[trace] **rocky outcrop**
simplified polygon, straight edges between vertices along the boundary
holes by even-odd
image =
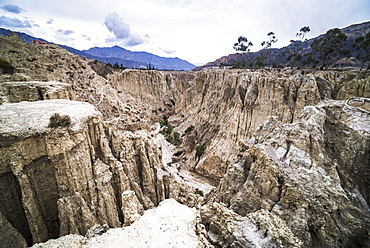
[[[159,206],[155,209],[147,210],[141,218],[128,227],[113,229],[100,236],[87,240],[83,246],[84,247],[117,247],[123,244],[129,247],[212,247],[206,239],[201,239],[200,236],[201,229],[196,227],[200,225],[196,210],[180,204],[173,199],[167,199],[159,204]]]
[[[93,106],[86,103],[63,100],[47,100],[41,101],[0,105],[1,158],[0,162],[1,168],[0,187],[2,188],[0,210],[4,215],[26,239],[28,243],[41,242],[67,234],[85,234],[89,228],[96,224],[118,227],[126,221],[131,223],[142,211],[143,207],[147,209],[155,206],[161,201],[168,197],[175,184],[171,184],[171,177],[165,170],[159,157],[158,146],[145,136],[145,132],[135,134],[128,132],[116,137],[102,121],[102,116]],[[71,117],[71,127],[48,128],[50,116],[54,113]],[[133,190],[135,195],[127,198],[127,190]]]
[[[10,82],[0,83],[0,104],[9,103],[15,103],[23,101],[34,101],[56,99],[62,99],[75,100],[74,92],[72,90],[71,85],[65,83],[53,82],[40,82],[32,81],[30,82]]]
[[[370,221],[368,176],[370,172],[369,159],[370,113],[363,109],[347,105],[345,101],[327,101],[315,106],[306,106],[292,124],[284,124],[275,117],[268,118],[266,122],[258,128],[253,137],[242,146],[237,161],[229,166],[218,188],[214,193],[213,200],[223,202],[233,211],[243,216],[248,216],[262,210],[268,211],[270,220],[279,218],[303,247],[353,247],[360,246],[365,247],[370,244],[369,235]],[[272,232],[269,228],[265,233],[270,237]],[[279,229],[280,225],[275,226],[270,227]]]
[[[107,141],[104,137],[104,131],[100,118],[100,114],[92,106],[85,103],[62,100],[47,100],[49,101],[28,102],[1,105],[1,150],[2,186],[6,183],[5,178],[14,178],[11,188],[18,189],[19,198],[2,197],[2,212],[12,222],[17,222],[26,227],[22,231],[18,229],[27,239],[28,243],[45,241],[50,238],[57,238],[60,234],[79,233],[85,233],[93,223],[102,221],[116,227],[120,224],[117,211],[112,211],[117,208],[113,190],[110,181],[112,177],[109,167],[105,162],[112,165],[107,148]],[[70,116],[72,121],[72,127],[54,129],[48,128],[50,116],[55,112]],[[20,212],[25,217],[20,221],[16,220],[15,212]],[[103,190],[102,194],[96,193]]]
[[[325,99],[348,99],[344,92],[352,96],[369,97],[369,73],[357,74],[353,72],[315,72],[311,73],[303,71],[269,71],[259,70],[255,71],[241,70],[212,70],[196,73],[188,88],[184,92],[180,102],[176,103],[176,115],[170,118],[170,122],[180,125],[174,129],[183,136],[182,145],[186,152],[187,165],[206,176],[217,179],[221,178],[226,171],[227,166],[231,163],[238,150],[238,141],[251,137],[258,127],[270,116],[276,116],[278,120],[284,123],[292,123],[297,119],[299,114],[305,106],[314,105]],[[204,151],[200,156],[196,156],[196,148],[200,146],[204,147]],[[354,84],[359,85],[351,94],[347,89]]]
[[[251,213],[244,217],[239,215],[226,207],[225,205],[213,202],[206,205],[201,208],[202,223],[207,226],[208,234],[209,238],[216,247],[302,247],[302,242],[296,238],[286,223],[277,216],[270,213],[269,211],[261,210]]]

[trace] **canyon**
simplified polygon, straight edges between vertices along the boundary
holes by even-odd
[[[0,57],[14,65],[14,73],[1,73],[0,78],[0,211],[1,247],[107,247],[111,243],[123,244],[133,240],[129,247],[177,246],[181,247],[370,247],[370,185],[368,181],[370,170],[370,71],[339,71],[246,69],[242,70],[212,69],[193,72],[142,70],[110,70],[103,64],[82,58],[52,44],[25,44],[15,35],[8,37],[0,36]],[[55,113],[70,117],[70,125],[55,127],[50,126],[50,117]]]

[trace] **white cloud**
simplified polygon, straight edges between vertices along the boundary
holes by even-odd
[[[164,53],[168,54],[172,54],[176,52],[177,51],[168,47],[162,48],[160,46],[160,48]]]
[[[124,44],[128,46],[134,46],[142,44],[144,42],[140,35],[137,33],[132,33],[129,26],[117,13],[118,12],[114,12],[107,15],[104,22],[105,25],[110,32],[114,34],[115,38],[108,38],[107,40],[108,42],[112,42],[123,41]]]
[[[32,27],[32,25],[30,21],[24,20],[24,21],[19,19],[15,17],[9,17],[2,15],[4,16],[0,16],[0,26],[3,26],[11,28],[28,28]]]
[[[70,35],[74,33],[74,31],[70,30],[66,30],[60,29],[56,31],[58,32],[58,33],[62,35]]]
[[[25,10],[20,7],[16,5],[11,4],[7,4],[0,7],[0,8],[8,12],[9,12],[13,13],[18,14],[22,12],[25,12]]]
[[[118,12],[114,12],[107,15],[107,16],[105,19],[104,23],[108,30],[114,34],[117,39],[122,39],[129,38],[131,32],[130,29],[129,25],[124,22],[122,18],[121,19],[117,13]]]

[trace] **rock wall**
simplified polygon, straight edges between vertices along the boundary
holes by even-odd
[[[237,161],[229,166],[220,184],[211,197],[212,201],[225,203],[227,207],[242,216],[249,216],[263,210],[268,211],[270,217],[266,216],[273,223],[275,218],[280,219],[293,235],[294,239],[301,243],[300,247],[365,247],[370,244],[369,233],[370,228],[369,189],[368,176],[370,172],[370,145],[370,113],[362,108],[352,107],[344,101],[327,101],[315,106],[306,106],[292,124],[284,124],[275,117],[268,118],[256,131],[252,139],[246,140],[245,144],[241,146]],[[281,226],[273,224],[270,228],[263,232],[270,237]],[[357,99],[358,102],[366,102],[366,99]],[[287,242],[282,245],[291,247]]]
[[[210,70],[196,73],[188,88],[184,92],[180,102],[176,103],[176,115],[171,117],[170,121],[179,125],[176,129],[183,137],[183,147],[186,151],[187,164],[198,172],[211,178],[220,179],[226,171],[226,167],[230,164],[238,149],[238,142],[251,137],[259,125],[263,123],[268,116],[276,116],[278,120],[284,123],[291,123],[295,121],[301,111],[305,106],[314,105],[325,99],[348,99],[347,96],[370,97],[368,73],[359,74],[348,72],[330,72],[280,71],[248,70]],[[195,156],[196,146],[203,146],[205,150],[201,156]],[[351,92],[347,89],[354,88]]]
[[[125,93],[140,102],[145,104],[153,118],[158,114],[160,118],[164,115],[170,115],[174,114],[176,102],[179,102],[182,97],[182,92],[190,86],[187,81],[181,81],[175,76],[182,73],[173,73],[148,70],[150,71],[131,70],[129,69],[122,72],[114,74],[109,77],[109,84],[119,92]]]
[[[0,151],[1,157],[0,161],[1,169],[0,177],[1,199],[0,210],[9,222],[21,233],[28,243],[41,242],[67,234],[85,234],[94,224],[107,225],[111,227],[118,227],[132,217],[124,215],[131,210],[122,208],[128,204],[124,200],[133,201],[124,197],[128,189],[134,191],[139,202],[135,208],[138,214],[144,209],[153,207],[169,196],[172,187],[170,174],[165,171],[159,156],[157,145],[145,138],[146,132],[134,134],[130,132],[114,137],[113,133],[102,121],[102,116],[93,106],[86,103],[64,100],[44,100],[46,101],[26,102],[0,105],[0,126],[1,140]],[[70,127],[58,128],[48,128],[50,116],[54,113],[70,116],[72,122]]]

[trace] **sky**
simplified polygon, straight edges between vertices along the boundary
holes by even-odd
[[[66,45],[81,50],[88,49],[92,47],[109,47],[117,45],[132,51],[144,51],[165,57],[178,57],[197,65],[201,65],[219,58],[237,52],[232,48],[239,36],[245,36],[254,44],[250,51],[257,51],[261,49],[261,42],[268,39],[268,32],[274,32],[278,41],[271,46],[278,48],[288,45],[290,40],[297,39],[296,34],[304,26],[309,26],[311,31],[305,37],[312,38],[324,33],[328,30],[335,27],[342,28],[352,24],[370,21],[370,0],[0,0],[0,27],[21,32],[56,43]]]

